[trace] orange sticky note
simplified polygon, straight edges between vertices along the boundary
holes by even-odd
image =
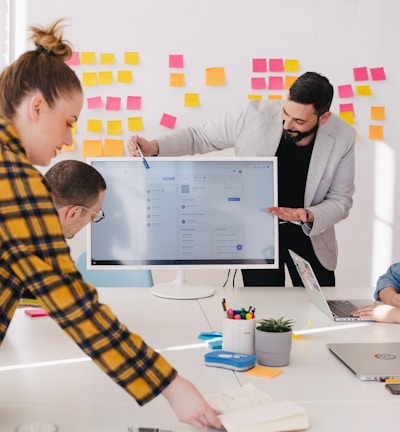
[[[274,95],[270,94],[269,96],[268,94],[268,99],[271,100],[281,100],[283,99],[282,95]]]
[[[225,71],[223,67],[215,67],[213,68],[207,68],[206,71],[206,85],[209,86],[220,86],[225,85]]]
[[[95,157],[102,156],[102,141],[100,140],[84,140],[83,142],[82,155],[84,157]]]
[[[297,78],[297,76],[295,76],[287,75],[286,77],[285,75],[285,80],[284,87],[285,89],[289,89],[296,80]]]
[[[385,120],[385,107],[381,106],[372,106],[371,108],[370,115],[372,120]]]
[[[124,141],[122,140],[115,140],[107,138],[104,141],[104,143],[103,156],[116,157],[118,157],[123,156],[124,146]]]
[[[184,75],[183,73],[170,73],[170,86],[173,87],[184,87],[185,84]]]
[[[369,128],[369,139],[374,140],[383,140],[383,135],[384,137],[383,130],[383,126],[379,125],[370,125]]]
[[[281,369],[266,367],[256,365],[255,367],[245,372],[245,374],[249,376],[263,378],[267,378],[271,379],[283,373],[283,370]]]

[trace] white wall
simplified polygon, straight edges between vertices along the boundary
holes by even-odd
[[[397,51],[398,34],[395,10],[396,0],[304,0],[300,2],[293,0],[170,0],[93,0],[61,2],[40,0],[29,2],[18,0],[17,5],[26,7],[27,24],[45,24],[61,17],[69,18],[66,36],[78,51],[93,51],[97,54],[113,52],[119,62],[111,67],[96,65],[76,68],[77,72],[124,69],[122,58],[125,51],[139,51],[140,65],[132,67],[134,79],[132,85],[120,84],[85,89],[86,95],[120,96],[126,94],[141,95],[143,99],[141,113],[145,127],[142,136],[153,139],[169,130],[159,125],[159,119],[164,112],[178,116],[176,128],[204,121],[243,104],[249,93],[259,93],[265,98],[272,92],[251,90],[250,77],[267,75],[252,73],[252,58],[275,58],[298,59],[300,64],[298,75],[308,70],[317,71],[327,76],[335,87],[344,84],[369,84],[374,95],[341,100],[335,96],[332,112],[338,112],[339,103],[353,102],[356,111],[355,124],[359,137],[356,147],[356,189],[353,208],[348,219],[338,224],[339,259],[337,282],[342,284],[371,286],[391,262],[400,259],[400,242],[396,242],[400,228],[399,205],[396,201],[399,174],[396,169],[399,151],[397,144],[397,100],[399,93],[399,57]],[[368,128],[370,123],[369,110],[372,105],[385,106],[387,118],[384,122],[384,142],[375,142],[368,139]],[[78,151],[60,156],[79,158],[81,140],[97,138],[85,131],[87,118],[115,119],[116,115],[102,110],[94,113],[84,109],[78,124]],[[369,68],[385,67],[387,81],[354,83],[353,68],[362,66]],[[225,67],[227,82],[224,87],[206,87],[204,80],[205,67]],[[173,88],[168,85],[170,71],[185,73],[186,88]],[[184,70],[171,70],[168,66],[168,54],[184,54]],[[199,93],[201,106],[197,108],[184,108],[183,93]],[[83,232],[71,243],[73,255],[86,246]],[[17,16],[19,32],[25,18],[25,11]],[[120,112],[116,116],[125,117],[128,113]],[[126,132],[121,138],[126,140],[130,134]]]

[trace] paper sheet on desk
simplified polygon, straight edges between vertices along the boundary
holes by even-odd
[[[282,401],[274,402],[270,396],[258,390],[249,383],[245,386],[235,390],[208,395],[206,398],[212,407],[222,413],[220,416],[221,421],[228,432],[272,432],[305,430],[309,428],[309,421],[307,413],[302,407],[291,401]]]

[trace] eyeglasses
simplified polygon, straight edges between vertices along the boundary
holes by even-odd
[[[81,208],[86,210],[96,216],[93,216],[92,218],[92,222],[95,223],[99,222],[105,218],[105,214],[103,209],[102,208],[97,211],[97,212],[90,209],[81,205],[80,206]]]

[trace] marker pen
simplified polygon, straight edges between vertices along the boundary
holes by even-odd
[[[142,152],[142,151],[139,145],[136,142],[137,150],[139,154],[142,159],[144,165],[146,169],[149,169],[150,167]]]

